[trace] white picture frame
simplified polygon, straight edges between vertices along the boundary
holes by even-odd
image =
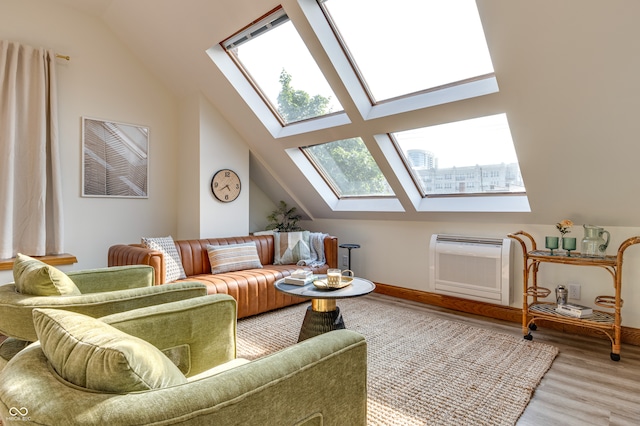
[[[148,156],[149,148],[149,128],[145,126],[87,117],[82,117],[82,197],[89,197],[148,198],[149,166]]]

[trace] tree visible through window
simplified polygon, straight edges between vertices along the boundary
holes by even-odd
[[[303,152],[314,165],[336,193],[338,197],[351,196],[389,196],[393,193],[386,180],[361,138],[357,137],[302,148]],[[295,121],[308,116],[316,116],[324,114],[331,100],[320,95],[312,96],[302,90],[295,89],[292,83],[292,77],[286,70],[282,70],[280,78],[281,89],[278,95],[278,109],[281,115],[287,120]]]
[[[321,171],[325,179],[329,181],[339,197],[352,196],[390,196],[394,195],[385,178],[361,138],[357,137],[302,148],[309,158]]]
[[[343,110],[334,93],[300,36],[283,9],[279,7],[254,24],[222,42],[221,45],[248,79],[259,94],[283,125],[291,124],[303,120],[311,119]],[[278,107],[280,103],[279,95],[281,84],[290,87],[293,80],[301,91],[286,90],[282,95],[288,97],[287,103],[294,105],[302,105],[313,106],[316,101],[321,103],[318,108],[305,110],[301,106],[294,111],[284,111]],[[299,97],[308,96],[308,93],[317,93],[309,103]]]
[[[281,90],[277,97],[278,103],[278,111],[287,123],[299,121],[327,114],[329,112],[330,99],[319,95],[311,96],[306,92],[302,90],[295,90],[292,86],[292,76],[283,69],[280,75]]]

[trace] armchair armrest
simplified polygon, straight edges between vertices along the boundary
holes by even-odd
[[[231,296],[223,294],[215,294],[138,309],[103,317],[101,320],[126,333],[140,338],[154,345],[172,359],[187,376],[192,376],[236,358],[236,302]]]
[[[206,295],[207,291],[205,284],[195,282],[183,282],[165,286],[154,286],[75,296],[37,296],[25,295],[17,292],[15,284],[7,284],[0,287],[0,333],[26,341],[36,341],[37,337],[33,324],[32,313],[32,308],[51,308],[64,309],[95,317],[100,317],[116,313],[149,306]]]
[[[153,267],[144,265],[131,265],[127,266],[123,266],[73,271],[66,273],[74,282],[82,294],[105,292],[134,288],[147,287],[153,286],[155,282],[155,272]]]
[[[278,352],[226,371],[199,383],[196,391],[214,387],[221,390],[211,403],[211,408],[202,416],[212,424],[225,424],[225,419],[234,419],[239,424],[262,424],[266,418],[272,424],[313,424],[366,425],[367,411],[367,345],[363,335],[347,329],[333,331],[303,341]]]

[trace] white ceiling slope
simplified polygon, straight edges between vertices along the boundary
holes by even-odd
[[[504,0],[477,0],[501,92],[482,99],[473,99],[364,123],[308,26],[303,23],[298,28],[327,75],[353,123],[338,128],[277,140],[270,135],[205,53],[207,49],[278,5],[275,0],[56,0],[100,17],[129,48],[179,96],[201,92],[215,105],[244,138],[252,151],[252,172],[260,175],[257,185],[266,179],[263,189],[275,201],[282,199],[293,200],[311,217],[530,223],[554,223],[569,216],[578,223],[590,222],[611,226],[636,226],[640,224],[640,199],[637,195],[637,166],[639,157],[640,110],[640,2],[636,0],[542,0],[531,2]],[[407,213],[377,214],[331,211],[284,152],[284,148],[360,135],[369,145],[373,134],[468,118],[487,112],[507,112],[531,207],[532,213],[417,213],[404,196],[400,198]],[[291,17],[302,16],[297,0],[281,0]],[[386,164],[375,149],[372,154],[382,164]]]

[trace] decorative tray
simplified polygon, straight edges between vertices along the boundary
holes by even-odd
[[[316,288],[326,290],[331,290],[340,289],[352,284],[353,277],[343,276],[339,284],[330,286],[328,283],[326,278],[315,280],[314,279],[313,284]]]

